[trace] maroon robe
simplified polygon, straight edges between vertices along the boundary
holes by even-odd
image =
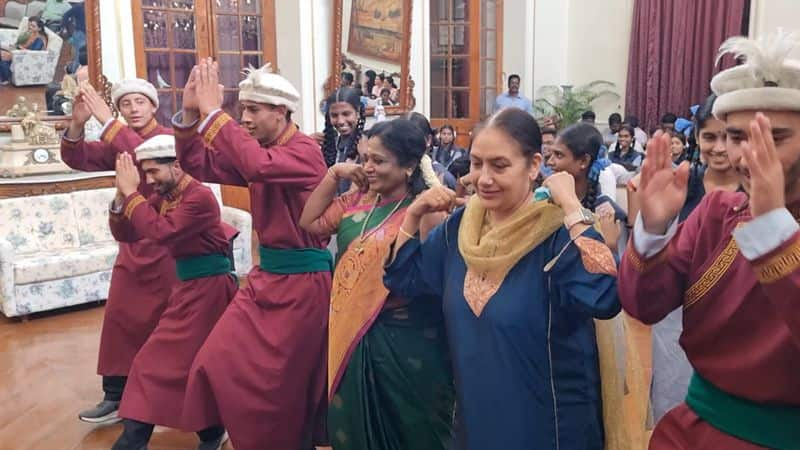
[[[327,332],[331,275],[325,272],[284,275],[268,273],[255,266],[249,273],[247,285],[239,291],[198,354],[190,377],[184,416],[193,429],[200,429],[222,422],[226,427],[236,450],[296,450],[310,446],[312,433],[324,425],[326,384]],[[297,225],[307,198],[326,174],[326,167],[317,143],[290,124],[275,143],[263,147],[225,113],[216,111],[198,135],[197,129],[176,129],[176,147],[181,166],[195,177],[210,182],[249,187],[254,227],[263,246],[277,249],[326,248],[327,239],[312,235]]]
[[[676,308],[683,307],[683,330],[680,343],[694,369],[704,378],[727,393],[759,403],[800,407],[800,312],[798,294],[800,290],[800,231],[773,252],[750,262],[740,252],[732,233],[737,226],[751,220],[746,194],[716,191],[707,195],[696,209],[680,227],[665,249],[647,260],[630,244],[620,266],[618,287],[623,308],[632,316],[648,324],[656,323]],[[650,443],[650,450],[676,449],[681,450],[739,450],[764,448],[723,433],[702,420],[684,403],[671,411],[658,423]]]
[[[236,292],[237,284],[231,274],[222,274],[177,282],[173,288],[166,307],[157,325],[134,359],[119,410],[120,417],[176,428],[182,428],[181,421],[185,390],[191,365],[197,352]],[[147,201],[138,193],[127,196],[122,206],[122,214],[112,214],[109,220],[113,235],[119,242],[136,242],[142,239],[149,239],[155,244],[164,246],[175,259],[214,254],[227,255],[231,239],[237,234],[235,229],[221,222],[219,206],[211,190],[185,174],[173,191],[167,196],[152,194]]]
[[[176,281],[174,266],[174,261],[165,248],[147,239],[132,243],[119,243],[119,252],[112,271],[111,282],[105,309],[98,358],[98,374],[106,376],[127,376],[134,357],[155,327],[166,305],[170,290]],[[114,171],[118,153],[127,152],[135,157],[134,149],[147,139],[160,134],[172,134],[172,129],[161,126],[154,120],[138,131],[128,127],[114,119],[106,128],[98,142],[85,142],[82,138],[76,142],[63,139],[61,145],[61,159],[71,168],[83,171]],[[144,174],[140,171],[142,181],[138,191],[147,196],[152,192],[152,187],[146,184]]]

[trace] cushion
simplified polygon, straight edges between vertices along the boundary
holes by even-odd
[[[53,195],[35,196],[24,198],[25,206],[32,214],[33,237],[37,240],[38,250],[43,251],[52,251],[78,248],[78,228],[70,194],[55,194]]]
[[[118,245],[105,243],[107,244],[95,244],[83,246],[79,249],[54,253],[41,253],[17,259],[14,265],[15,284],[19,285],[73,277],[108,270],[112,268],[118,252]]]
[[[116,188],[100,189],[77,191],[70,194],[77,223],[78,240],[80,246],[99,243],[112,243],[115,241],[110,231],[108,222],[109,206],[115,195]]]
[[[10,243],[13,249],[16,254],[28,254],[37,252],[40,248],[39,241],[35,238],[34,225],[36,221],[34,209],[29,207],[29,198],[13,198],[0,200],[0,239],[3,239]]]

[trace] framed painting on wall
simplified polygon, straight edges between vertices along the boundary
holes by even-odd
[[[403,58],[403,33],[409,12],[404,0],[352,0],[348,45],[348,51],[355,54],[389,62],[400,64]]]

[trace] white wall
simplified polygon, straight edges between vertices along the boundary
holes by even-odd
[[[117,1],[100,1],[100,16],[102,65],[102,69],[108,80],[113,83],[125,79],[136,78],[136,65],[131,7],[131,2],[127,1],[115,0]]]
[[[568,18],[569,1],[535,0],[535,9],[533,25],[533,63],[530,98],[535,98],[536,91],[543,85],[561,85],[570,83],[567,73],[568,31],[569,16]],[[521,9],[523,0],[506,1],[506,14],[513,9],[512,4],[517,3]],[[531,22],[526,22],[526,26],[530,27]],[[530,43],[526,43],[526,52]]]
[[[609,114],[616,112],[623,113],[628,67],[628,59],[634,0],[570,0],[568,12],[568,38],[566,70],[568,84],[580,85],[596,80],[610,81],[616,85],[614,89],[621,97],[617,100],[603,100],[594,103],[594,110],[597,115],[597,121],[605,123]]]
[[[599,122],[604,122],[610,113],[623,110],[624,104],[624,93],[627,75],[628,51],[634,0],[504,0],[503,69],[504,77],[512,73],[519,73],[522,79],[521,92],[527,96],[534,99],[539,88],[546,85],[579,85],[595,80],[613,81],[621,98],[616,101],[596,102],[595,107]]]
[[[774,32],[777,28],[782,28],[786,31],[800,31],[800,1],[796,0],[752,0],[751,5],[749,31],[750,37],[757,37]],[[800,48],[791,55],[794,57],[800,59]]]

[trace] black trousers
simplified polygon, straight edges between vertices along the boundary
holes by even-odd
[[[121,401],[122,396],[127,379],[127,376],[102,376],[102,386],[104,393],[104,400],[109,401]]]
[[[130,419],[123,419],[124,430],[122,435],[118,439],[113,446],[111,450],[140,450],[147,445],[154,429],[154,425]],[[224,427],[220,426],[213,426],[197,432],[198,437],[204,442],[213,440],[219,438],[225,431]]]

